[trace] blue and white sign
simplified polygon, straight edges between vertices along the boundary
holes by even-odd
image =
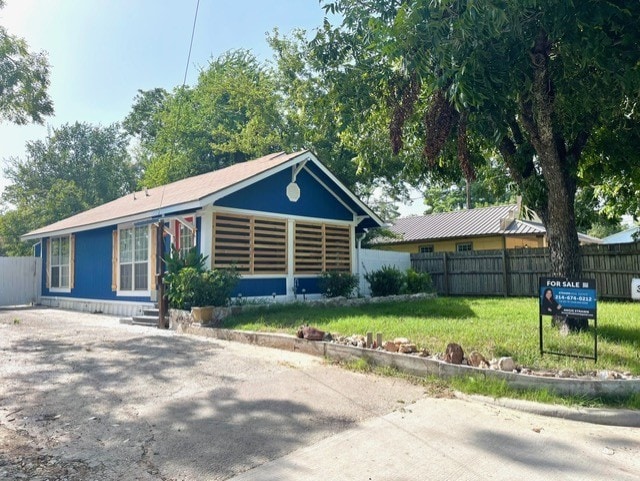
[[[636,278],[634,278],[633,280],[632,278],[631,289],[631,296],[632,300],[640,300],[640,279]]]
[[[540,306],[540,315],[554,315],[558,314],[573,317],[585,317],[591,319],[595,319],[597,306],[596,289],[596,284],[595,279],[578,279],[576,280],[564,278],[540,278],[539,286]]]

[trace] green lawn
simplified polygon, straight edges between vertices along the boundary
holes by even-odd
[[[476,349],[487,358],[510,356],[519,364],[534,369],[552,368],[557,369],[569,368],[578,373],[610,369],[640,375],[640,304],[608,302],[598,302],[598,362],[548,354],[541,356],[539,350],[538,300],[534,298],[440,298],[363,305],[356,307],[321,307],[302,304],[281,305],[249,309],[225,320],[223,327],[234,329],[294,333],[300,325],[307,324],[335,334],[349,335],[381,332],[384,340],[396,337],[406,337],[432,353],[442,353],[450,342],[461,344],[466,354]],[[550,328],[550,317],[543,319],[545,349],[589,356],[593,355],[593,330],[564,337],[558,335],[557,329]]]

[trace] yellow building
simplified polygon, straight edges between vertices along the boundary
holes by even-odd
[[[381,239],[376,243],[376,247],[388,250],[416,253],[445,252],[456,252],[503,249],[547,247],[546,229],[536,216],[530,220],[520,219],[520,204],[504,205],[419,216],[415,216],[396,219],[389,229],[398,237]],[[579,233],[580,243],[601,243],[599,239]]]

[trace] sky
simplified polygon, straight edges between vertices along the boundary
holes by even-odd
[[[161,87],[170,90],[182,84],[187,66],[187,85],[195,84],[199,70],[207,66],[208,61],[232,49],[242,48],[250,50],[262,61],[272,59],[272,53],[266,41],[266,34],[277,27],[284,35],[299,27],[311,33],[322,24],[325,14],[318,0],[201,0],[198,7],[198,0],[6,0],[5,8],[0,9],[0,24],[6,28],[8,33],[25,39],[31,51],[46,51],[50,66],[50,96],[53,101],[55,113],[42,125],[17,126],[6,122],[0,123],[0,171],[4,168],[9,157],[24,157],[26,141],[45,139],[48,126],[55,127],[76,121],[104,125],[123,120],[130,110],[137,91]],[[190,62],[187,61],[196,8],[198,8]],[[0,172],[0,192],[7,184],[4,174]]]

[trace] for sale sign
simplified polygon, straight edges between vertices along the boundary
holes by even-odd
[[[597,306],[596,297],[596,283],[595,279],[574,279],[541,277],[539,284],[540,308],[540,315],[554,315],[559,314],[571,317],[581,317],[591,319],[595,319]]]
[[[636,278],[634,278],[633,280],[632,278],[631,289],[631,296],[633,300],[640,300],[640,279]]]

